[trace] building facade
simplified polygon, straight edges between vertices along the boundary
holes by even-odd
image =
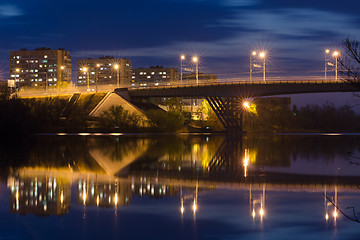
[[[119,80],[119,84],[124,85],[128,85],[130,82],[132,71],[132,67],[130,59],[120,58],[116,58],[107,56],[96,59],[89,58],[78,60],[77,65],[77,85],[87,85],[89,82],[89,85],[102,84],[112,84],[117,85]]]
[[[29,86],[30,87],[39,87],[58,86],[58,82],[66,82],[71,83],[71,59],[70,52],[63,49],[53,50],[45,47],[32,50],[21,49],[20,51],[10,51],[10,80],[14,80],[17,87]]]
[[[152,84],[156,85],[161,84],[166,84],[175,81],[179,81],[179,76],[178,69],[174,68],[165,68],[162,66],[157,66],[159,65],[155,66],[150,66],[150,68],[138,68],[133,70],[132,76],[131,83],[135,85],[137,84],[145,86],[147,84]]]

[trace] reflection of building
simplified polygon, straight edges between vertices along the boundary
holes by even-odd
[[[179,76],[178,69],[174,68],[165,68],[162,66],[160,66],[156,65],[158,66],[150,66],[150,68],[138,68],[133,70],[133,73],[131,82],[134,84],[140,84],[141,86],[145,86],[150,83],[156,85],[160,83],[168,83],[173,81],[177,81],[179,80]]]
[[[132,182],[131,185],[131,192],[135,195],[143,197],[144,196],[159,198],[167,196],[176,196],[179,189],[172,186],[160,184],[151,183],[150,181],[146,182],[147,181],[142,181],[142,183],[136,183]]]
[[[119,78],[120,84],[129,84],[132,71],[131,61],[127,59],[123,58],[116,58],[108,56],[104,57],[100,57],[99,59],[92,59],[90,58],[78,60],[77,65],[77,85],[87,85],[87,81],[89,80],[89,84],[92,85],[96,84],[96,81],[99,84],[117,84],[117,75],[119,72]],[[118,65],[118,69],[114,69],[116,65]]]
[[[124,206],[130,204],[131,197],[131,193],[129,184],[124,181],[120,181],[118,180],[106,182],[102,182],[92,179],[78,179],[77,194],[77,202],[80,204],[92,206],[93,205],[104,207]]]
[[[51,176],[47,177],[34,177],[12,178],[8,178],[8,186],[10,191],[9,198],[9,208],[11,213],[13,213],[43,215],[63,215],[68,213],[71,205],[71,194],[70,183],[64,184],[61,180]]]
[[[49,48],[38,48],[34,50],[21,49],[20,51],[10,51],[10,79],[16,81],[17,86],[44,86],[47,81],[48,86],[57,85],[57,81],[67,82],[71,83],[71,59],[69,51],[65,51],[64,49],[53,50]]]

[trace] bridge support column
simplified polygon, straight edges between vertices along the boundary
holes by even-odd
[[[206,97],[206,99],[217,116],[224,127],[227,133],[231,135],[243,135],[243,113],[240,102],[240,98],[236,97]]]

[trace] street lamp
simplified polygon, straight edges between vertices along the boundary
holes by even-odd
[[[252,81],[252,70],[253,60],[252,56],[254,56],[254,58],[257,54],[256,50],[255,52],[254,50],[250,55],[250,81]]]
[[[327,78],[327,57],[330,52],[329,48],[328,50],[327,48],[325,51],[325,82]]]
[[[99,69],[101,65],[100,64],[96,64],[95,73],[95,78],[96,90],[97,93],[98,89],[98,84],[97,86],[98,82],[98,67]]]
[[[193,62],[195,63],[196,67],[196,83],[198,86],[198,80],[199,82],[198,75],[199,75],[198,70],[198,57],[194,56],[196,57],[193,57]]]
[[[183,60],[185,60],[185,55],[181,55],[180,59],[181,61],[181,71],[180,80],[182,83],[183,73]]]
[[[335,81],[339,80],[338,79],[338,66],[337,61],[338,63],[338,57],[340,56],[340,52],[336,51],[334,51],[332,55],[335,59]]]
[[[115,70],[117,70],[117,86],[119,89],[120,83],[119,76],[119,72],[120,68],[118,64],[117,64],[115,65],[114,66]]]
[[[89,69],[87,67],[83,67],[83,71],[87,76],[87,91],[89,91]]]
[[[264,52],[260,52],[259,57],[263,59],[264,60],[263,63],[263,76],[264,84],[266,82],[265,73],[265,67],[266,57],[266,53]]]
[[[16,86],[17,76],[16,78],[17,74],[21,73],[20,72],[20,70],[21,69],[17,68],[15,70],[15,76],[14,89],[15,92]]]
[[[61,87],[61,85],[60,87],[62,80],[62,73],[65,68],[64,66],[61,66],[60,69],[58,83],[58,89],[60,93]]]

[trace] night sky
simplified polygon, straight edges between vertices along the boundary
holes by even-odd
[[[313,0],[290,1],[286,0],[130,0],[107,1],[77,0],[0,0],[0,68],[3,78],[8,79],[8,65],[9,51],[22,48],[33,49],[38,47],[63,48],[70,51],[75,65],[77,58],[107,56],[125,57],[131,59],[134,68],[155,65],[179,68],[179,55],[183,53],[189,55],[200,55],[200,71],[219,74],[219,78],[230,78],[247,75],[249,66],[249,54],[254,49],[266,49],[268,53],[267,71],[274,74],[285,75],[322,75],[324,63],[324,48],[340,48],[342,40],[347,37],[360,39],[360,1],[350,0],[337,1]]]

